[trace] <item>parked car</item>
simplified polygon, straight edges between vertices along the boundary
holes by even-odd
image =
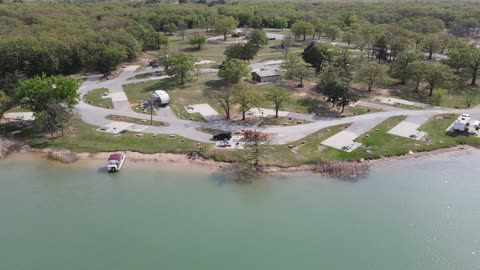
[[[230,132],[220,132],[213,135],[213,140],[217,141],[230,140],[232,137],[232,133]]]

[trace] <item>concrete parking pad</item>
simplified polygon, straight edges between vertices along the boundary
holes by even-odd
[[[423,108],[427,108],[432,107],[431,105],[415,102],[410,101],[396,98],[394,98],[388,97],[390,98],[382,97],[377,97],[372,100],[374,101],[392,105],[399,104],[416,107]]]
[[[141,66],[137,65],[131,65],[129,66],[128,66],[123,70],[128,71],[135,71]]]
[[[354,133],[347,130],[344,130],[322,142],[322,144],[331,147],[347,152],[350,152],[361,146],[361,143],[355,142],[354,140],[359,137],[358,135]]]
[[[110,94],[101,98],[111,98],[112,100],[112,102],[127,101],[128,99],[128,98],[124,92],[113,92],[115,93],[110,93]]]
[[[363,120],[356,122],[346,129],[334,135],[321,143],[321,144],[335,148],[346,152],[350,152],[361,146],[361,143],[356,142],[355,139],[359,137],[363,134],[375,127],[377,125],[385,120],[384,118],[373,118],[375,119]]]
[[[275,116],[275,110],[270,109],[258,108],[253,108],[248,111],[247,112],[246,114],[250,116],[261,117]],[[289,113],[290,112],[283,111],[279,111],[278,114],[279,117],[287,117]]]
[[[197,104],[193,105],[190,105],[185,107],[186,111],[190,113],[199,113],[208,121],[214,121],[223,119],[223,117],[217,112],[208,104]]]
[[[3,116],[3,118],[9,121],[34,121],[35,119],[33,112],[16,112],[12,113],[5,113]]]
[[[387,133],[411,139],[420,140],[428,134],[424,132],[419,130],[418,130],[422,124],[426,122],[431,116],[430,114],[420,115],[410,116],[390,130]]]

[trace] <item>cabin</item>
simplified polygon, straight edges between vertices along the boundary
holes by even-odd
[[[458,117],[458,118],[454,123],[453,130],[456,131],[464,132],[468,131],[469,122],[471,118],[472,117],[468,114],[463,114]]]
[[[276,82],[281,80],[281,76],[279,72],[276,70],[260,70],[252,72],[252,77],[255,82],[261,83],[272,82]]]
[[[170,102],[170,97],[166,91],[162,90],[154,90],[150,95],[154,103],[160,104],[161,106],[165,106],[169,104]]]

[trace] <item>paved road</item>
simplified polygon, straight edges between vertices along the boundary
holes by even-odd
[[[478,107],[470,110],[461,110],[436,108],[421,110],[395,110],[390,108],[386,111],[342,118],[329,118],[312,115],[308,115],[296,113],[289,113],[287,117],[310,121],[313,123],[291,126],[281,126],[253,127],[267,133],[272,134],[272,144],[286,144],[300,139],[321,129],[337,125],[355,123],[354,127],[362,131],[370,129],[373,123],[379,123],[390,117],[399,115],[416,116],[421,116],[427,114],[433,115],[443,113],[470,113],[475,117],[480,118],[480,110]],[[196,122],[178,119],[169,107],[160,109],[154,117],[154,120],[168,123],[170,126],[162,127],[152,127],[148,126],[144,127],[143,133],[167,134],[176,134],[191,139],[203,142],[209,142],[210,135],[198,130],[201,128],[208,128],[213,129],[237,131],[241,129],[247,129],[252,127],[232,123],[224,120],[218,120],[205,123]],[[116,101],[113,109],[104,109],[80,102],[77,109],[82,119],[87,123],[96,126],[103,126],[113,122],[104,118],[108,115],[113,114],[148,120],[150,119],[150,115],[140,113],[132,111],[127,101]],[[114,79],[107,81],[99,81],[99,76],[89,76],[78,90],[79,94],[82,96],[91,90],[101,88],[108,88],[111,93],[123,93],[123,85],[129,82],[127,79],[140,74],[161,70],[163,69],[148,69],[137,73],[133,68],[127,68]]]

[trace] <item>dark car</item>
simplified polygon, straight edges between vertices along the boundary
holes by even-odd
[[[221,133],[217,133],[213,135],[213,140],[219,141],[222,140],[230,140],[232,137],[232,133],[230,132],[219,132]]]

